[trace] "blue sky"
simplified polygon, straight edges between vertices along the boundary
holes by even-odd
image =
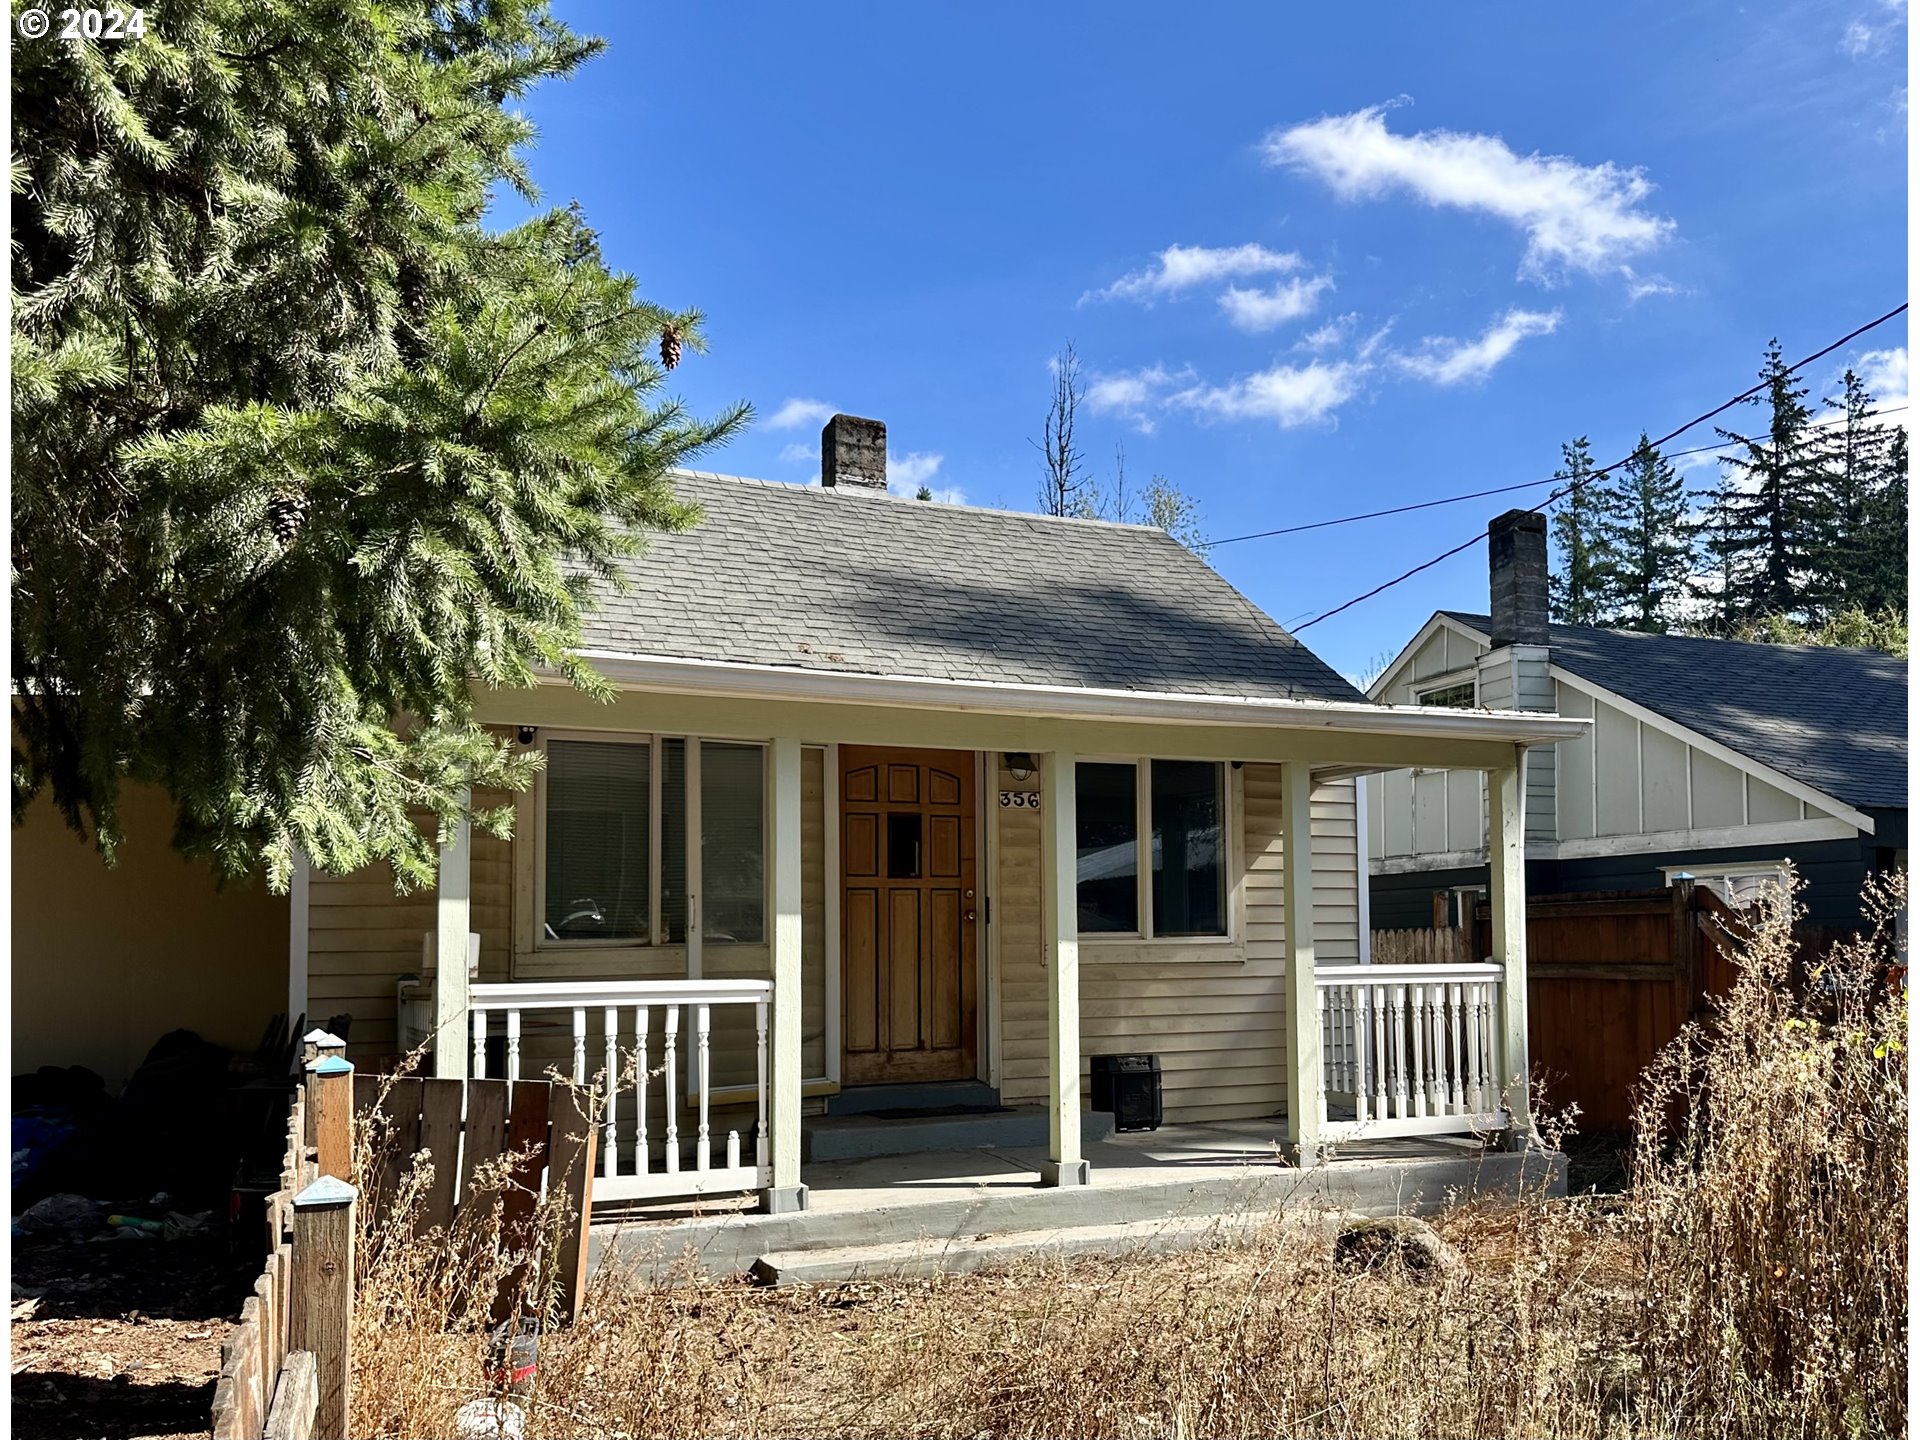
[[[1090,383],[1081,427],[1090,465],[1110,473],[1118,445],[1134,483],[1160,472],[1198,499],[1205,533],[1223,537],[1550,475],[1562,440],[1587,433],[1602,464],[1748,385],[1772,335],[1796,359],[1906,299],[1906,6],[1868,0],[1774,6],[1280,7],[1055,6],[560,4],[557,13],[610,48],[572,82],[535,93],[533,174],[549,202],[581,201],[611,262],[635,274],[649,299],[706,312],[711,351],[676,372],[678,391],[696,408],[746,397],[759,419],[711,468],[802,483],[817,474],[817,431],[829,406],[887,422],[896,476],[978,504],[1034,509],[1051,356],[1071,337]],[[1504,502],[1485,500],[1307,534],[1218,547],[1217,568],[1283,624],[1319,612],[1478,532]],[[1481,607],[1486,565],[1478,547],[1302,635],[1337,668],[1359,674],[1396,649],[1437,606]],[[1905,402],[1905,317],[1851,348],[1889,404]]]

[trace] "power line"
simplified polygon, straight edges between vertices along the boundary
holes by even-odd
[[[1568,477],[1558,474],[1549,477],[1367,512],[1214,540],[1205,542],[1208,549],[1255,539],[1278,537],[1401,514],[1554,484]],[[1740,436],[1718,444],[1691,448],[1666,453],[1662,458],[1673,459],[1732,448],[1741,443],[1764,443],[1759,437]],[[1907,405],[1896,405],[1868,412],[1869,418],[1906,411]]]
[[[1347,610],[1480,543],[1486,537],[1483,531],[1461,543],[1383,583],[1308,620],[1294,629],[1295,634]],[[1649,444],[1656,449],[1687,431],[1752,398],[1767,388],[1770,380],[1764,380],[1715,407],[1691,419]],[[1793,374],[1908,310],[1908,303],[1902,304],[1786,368],[1785,374]],[[1536,513],[1582,485],[1598,479],[1627,464],[1633,458],[1631,454],[1618,461],[1593,471],[1556,491],[1528,509]]]

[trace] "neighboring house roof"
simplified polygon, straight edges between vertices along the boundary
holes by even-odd
[[[1908,757],[1908,668],[1906,660],[1872,649],[1768,644],[1554,624],[1549,631],[1551,662],[1576,676],[1619,695],[1848,804],[1859,807],[1906,808]],[[1439,613],[1488,638],[1492,622],[1486,614],[1447,610]]]
[[[649,534],[644,555],[623,565],[629,584],[624,594],[599,585],[584,624],[584,647],[591,651],[874,675],[1226,696],[1367,702],[1362,694],[1161,529],[898,499],[880,494],[677,471],[674,490],[703,509],[701,522],[682,534]]]

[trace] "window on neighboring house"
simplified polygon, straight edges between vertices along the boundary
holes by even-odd
[[[1788,861],[1783,860],[1722,865],[1663,867],[1667,883],[1671,885],[1680,880],[1688,880],[1711,891],[1730,906],[1740,909],[1751,908],[1765,898],[1771,888],[1785,886]]]
[[[1415,692],[1418,705],[1434,707],[1469,709],[1476,707],[1476,686],[1474,680],[1470,679],[1428,690]]]
[[[544,941],[626,945],[686,943],[689,911],[698,900],[706,941],[760,943],[765,939],[765,751],[760,745],[641,737],[615,740],[551,739],[546,744],[541,879]],[[689,815],[699,815],[699,894],[690,895]],[[692,777],[698,773],[698,805],[691,804]]]
[[[1227,818],[1225,766],[1218,762],[1143,760],[1080,763],[1076,772],[1077,902],[1080,932],[1087,935],[1129,935],[1165,939],[1219,937],[1227,935]],[[1141,835],[1148,836],[1149,874],[1143,887],[1140,871]]]

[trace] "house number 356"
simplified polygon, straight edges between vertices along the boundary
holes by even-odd
[[[1033,792],[1002,790],[999,795],[999,803],[1002,808],[1020,808],[1039,809],[1041,800],[1040,792]]]

